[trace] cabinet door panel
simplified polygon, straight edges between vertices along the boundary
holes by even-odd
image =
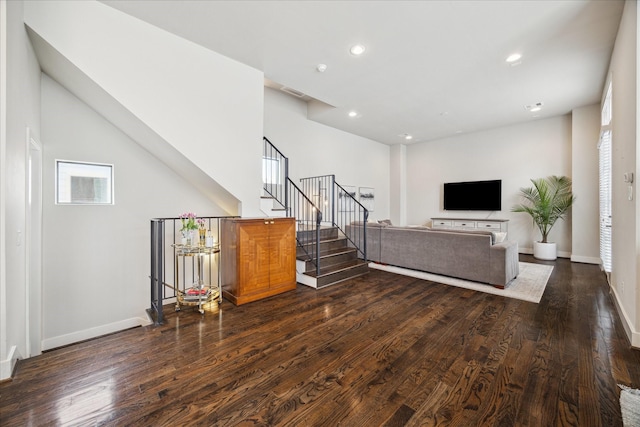
[[[241,223],[238,235],[239,246],[239,258],[238,262],[239,278],[239,286],[241,294],[247,294],[261,291],[269,289],[269,267],[270,263],[269,238],[269,228],[265,226],[263,221]]]
[[[270,257],[271,261],[270,266],[270,277],[271,287],[289,286],[295,283],[296,279],[295,272],[296,252],[295,243],[295,222],[290,220],[275,220],[273,224],[270,224]]]

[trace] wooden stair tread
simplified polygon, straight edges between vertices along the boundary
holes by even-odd
[[[327,267],[321,268],[319,274],[316,274],[315,270],[303,273],[311,277],[317,278],[319,279],[323,277],[329,276],[336,273],[363,266],[368,266],[368,263],[360,259],[354,259],[354,260],[334,265]]]
[[[338,237],[336,238],[320,239],[320,244],[326,243],[330,243],[342,241],[347,241],[347,237]],[[307,243],[299,243],[299,245],[306,246],[315,245],[315,241],[310,241]]]
[[[319,255],[320,259],[324,258],[356,252],[356,249],[351,247],[345,247],[341,248],[337,248],[321,251],[320,251]],[[296,258],[301,261],[311,261],[312,257],[305,255],[301,255]]]

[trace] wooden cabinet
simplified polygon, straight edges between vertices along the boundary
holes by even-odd
[[[239,305],[285,292],[296,288],[296,269],[295,224],[294,218],[270,218],[266,219],[223,219],[221,227],[221,267],[223,296],[235,304]]]

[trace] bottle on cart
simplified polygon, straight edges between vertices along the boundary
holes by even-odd
[[[213,237],[210,230],[207,230],[207,233],[205,239],[205,246],[209,248],[213,247]]]

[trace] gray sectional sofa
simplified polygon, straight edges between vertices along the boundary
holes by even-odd
[[[518,253],[517,242],[506,241],[495,244],[496,234],[489,231],[475,231],[431,229],[426,227],[399,227],[375,223],[366,223],[367,259],[373,262],[401,267],[490,284],[496,287],[503,288],[519,274]],[[358,236],[362,245],[362,225],[355,223],[345,227],[347,235]]]

